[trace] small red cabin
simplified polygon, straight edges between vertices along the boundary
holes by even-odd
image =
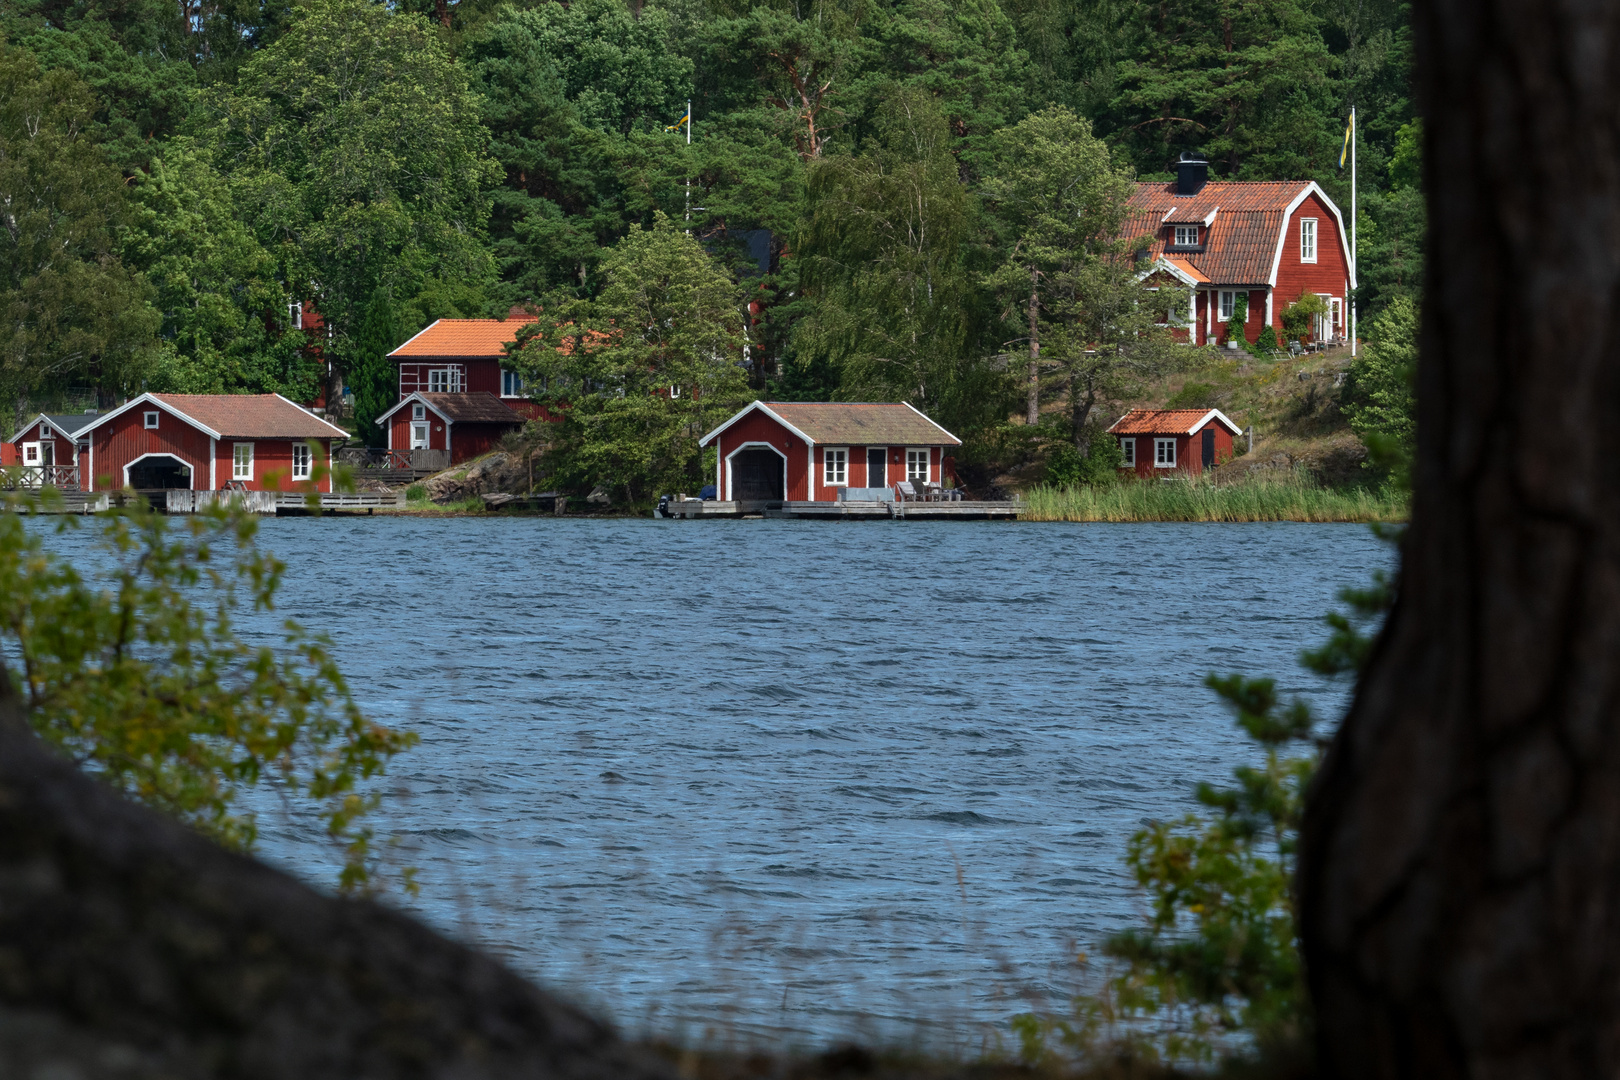
[[[100,417],[77,433],[81,445],[88,444],[79,459],[87,490],[188,488],[194,490],[308,490],[331,491],[330,472],[315,480],[316,464],[330,468],[332,441],[347,438],[347,433],[280,395],[188,395],[147,393]]]
[[[0,459],[0,466],[24,466],[46,470],[44,482],[59,487],[77,487],[81,484],[73,470],[79,466],[80,451],[88,449],[88,441],[80,436],[84,429],[96,421],[98,415],[94,409],[83,413],[69,414],[39,414],[25,425],[5,444]]]
[[[413,392],[376,420],[377,424],[385,427],[388,434],[387,448],[391,450],[410,450],[427,449],[449,451],[449,464],[457,464],[493,450],[503,435],[522,427],[526,418],[489,393],[439,393]]]
[[[916,486],[941,483],[946,476],[954,479],[954,461],[947,455],[962,442],[908,403],[772,403],[754,401],[700,440],[700,445],[717,447],[715,485],[720,500],[838,501],[840,488],[892,488],[903,480]]]
[[[1144,477],[1174,474],[1199,475],[1206,469],[1228,462],[1234,455],[1233,438],[1243,431],[1219,410],[1157,410],[1133,409],[1107,430],[1118,438],[1124,459],[1120,469]]]

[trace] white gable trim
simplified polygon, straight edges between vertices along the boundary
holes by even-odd
[[[452,425],[455,422],[422,396],[420,392],[413,392],[379,417],[374,423],[382,425],[396,412],[407,404],[414,402],[419,402],[448,425]]]
[[[1216,218],[1220,208],[1216,205],[1202,221],[1203,226],[1207,228],[1211,226]]]
[[[396,354],[423,335],[427,333],[439,324],[442,320],[437,318],[435,321],[402,344],[388,354],[388,358],[394,358]],[[423,359],[432,359],[424,357]]]
[[[186,423],[216,439],[225,438],[222,434],[177,409],[161,401],[153,393],[144,393],[120,407],[99,417],[91,424],[75,433],[75,436],[85,434],[107,422],[145,403],[150,403]]]
[[[46,414],[41,413],[36,415],[15,434],[10,441],[14,443],[20,442],[25,434],[37,426],[41,426],[41,438],[48,432],[57,433],[68,439],[76,439],[79,433],[88,428],[82,427],[73,431],[69,431],[56,424],[52,423]],[[94,421],[96,417],[86,416],[87,420]]]
[[[1241,429],[1218,409],[1211,409],[1187,430],[1186,434],[1190,436],[1206,425],[1212,419],[1216,419],[1226,426],[1230,433],[1235,436],[1243,434]]]
[[[1139,283],[1159,271],[1167,272],[1188,287],[1195,287],[1208,284],[1207,282],[1200,282],[1182,270],[1166,257],[1161,255],[1145,270],[1138,274],[1136,279]]]
[[[923,414],[908,402],[901,402],[905,406],[944,435],[956,445],[958,446],[962,445],[962,441],[930,418]]]
[[[776,413],[761,401],[756,400],[745,406],[699,441],[699,447],[705,447],[722,433],[749,413],[756,411],[762,412],[808,444],[814,446],[815,441],[780,415]]]
[[[335,433],[336,437],[347,438],[349,434],[345,430],[334,425],[305,408],[275,392],[276,397],[328,427]]]
[[[1337,225],[1341,249],[1350,272],[1350,289],[1357,288],[1354,260],[1348,246],[1348,235],[1345,230],[1342,216],[1337,206],[1315,182],[1311,181],[1289,204],[1285,211],[1267,284],[1272,288],[1276,287],[1281,258],[1286,246],[1294,213],[1307,198],[1314,193],[1319,196],[1332,214]]]

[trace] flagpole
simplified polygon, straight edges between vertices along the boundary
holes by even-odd
[[[1352,212],[1351,272],[1359,290],[1357,231],[1357,182],[1356,159],[1356,109],[1352,106],[1350,127],[1352,178]],[[1354,359],[1357,355],[1357,305],[1351,298],[1350,308],[1351,354]]]
[[[686,135],[686,144],[690,147],[692,139],[692,115],[691,100],[688,98],[688,107],[685,119]],[[690,198],[691,181],[689,177],[686,183],[685,204],[685,220],[688,227],[686,231],[690,233],[689,227],[691,214]]]

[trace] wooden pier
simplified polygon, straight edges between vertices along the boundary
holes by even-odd
[[[673,500],[665,506],[665,513],[672,518],[739,518],[754,517],[776,519],[857,520],[1016,520],[1024,508],[1022,501],[816,501],[725,501]]]

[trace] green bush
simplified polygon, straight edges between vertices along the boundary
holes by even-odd
[[[1282,319],[1284,336],[1288,340],[1299,340],[1310,335],[1312,331],[1314,318],[1329,314],[1329,309],[1322,297],[1314,293],[1305,293],[1283,310]]]
[[[1164,408],[1171,409],[1207,408],[1214,407],[1217,390],[1212,384],[1198,382],[1189,382],[1167,400]]]
[[[423,502],[428,500],[428,492],[426,486],[421,483],[413,483],[406,488],[406,497],[408,502]]]

